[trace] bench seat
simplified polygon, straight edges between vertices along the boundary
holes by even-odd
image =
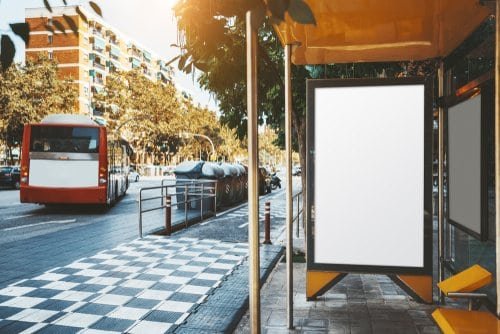
[[[494,315],[489,312],[463,310],[457,309],[451,309],[437,308],[431,315],[441,330],[445,334],[500,334],[500,324],[498,319]]]

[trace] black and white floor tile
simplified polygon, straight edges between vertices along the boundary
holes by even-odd
[[[173,329],[185,320],[196,306],[204,301],[207,297],[234,268],[243,261],[247,254],[247,244],[222,242],[215,240],[203,240],[191,238],[167,238],[151,236],[137,240],[77,261],[63,267],[53,269],[39,276],[17,282],[0,290],[0,333],[86,333],[163,333]]]

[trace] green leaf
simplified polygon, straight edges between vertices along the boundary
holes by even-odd
[[[177,56],[168,61],[164,66],[167,66],[171,64],[182,56],[179,56],[181,55]]]
[[[95,2],[91,1],[89,1],[89,4],[96,14],[97,14],[102,17],[102,12],[100,8]]]
[[[49,0],[43,0],[44,5],[48,11],[52,13],[53,11],[51,6],[48,1]]]
[[[188,54],[183,54],[185,55],[180,56],[178,64],[178,68],[179,70],[183,70],[185,66],[186,61],[188,60],[189,56]]]
[[[64,34],[65,36],[66,34],[65,28],[64,25],[60,22],[55,20],[54,19],[53,24],[57,29],[58,30]]]
[[[0,61],[2,69],[5,70],[11,66],[12,65],[15,54],[15,48],[14,44],[11,39],[8,35],[1,35],[0,48]]]
[[[14,24],[10,24],[10,27],[13,32],[17,35],[22,38],[25,43],[28,44],[29,42],[30,35],[29,34],[29,25],[26,23],[16,23]]]
[[[65,21],[70,27],[74,34],[77,35],[78,33],[78,27],[72,18],[64,14],[63,13],[63,17]]]
[[[304,24],[312,24],[316,25],[316,21],[312,12],[309,6],[302,0],[290,0],[290,4],[288,8],[288,12],[293,20],[299,23]]]
[[[77,6],[76,9],[76,11],[80,18],[86,23],[88,23],[88,20],[86,16],[81,10],[79,6]]]
[[[55,32],[52,26],[52,25],[45,24],[45,28],[49,31],[53,33]]]
[[[283,21],[285,13],[289,6],[290,2],[290,0],[269,0],[267,5],[269,10],[274,18],[278,19],[279,21]]]
[[[209,64],[205,62],[201,61],[197,61],[199,62],[193,62],[194,66],[200,70],[200,71],[205,72],[209,71]]]

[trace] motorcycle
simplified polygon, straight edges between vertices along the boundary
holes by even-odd
[[[274,190],[278,188],[281,188],[281,179],[275,174],[277,173],[273,173],[271,176],[271,188]]]

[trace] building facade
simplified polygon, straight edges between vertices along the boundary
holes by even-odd
[[[93,95],[102,90],[109,75],[118,71],[127,71],[139,67],[143,75],[153,81],[159,80],[166,81],[169,76],[169,70],[164,61],[152,52],[126,36],[93,14],[78,6],[66,6],[62,7],[53,7],[51,12],[44,7],[26,9],[26,21],[30,28],[30,38],[26,46],[26,59],[33,59],[43,53],[58,62],[58,76],[62,79],[68,79],[78,86],[79,98],[79,113],[97,116],[101,114],[93,102]],[[71,27],[68,18],[76,25],[76,34]],[[78,14],[79,10],[85,18]]]

